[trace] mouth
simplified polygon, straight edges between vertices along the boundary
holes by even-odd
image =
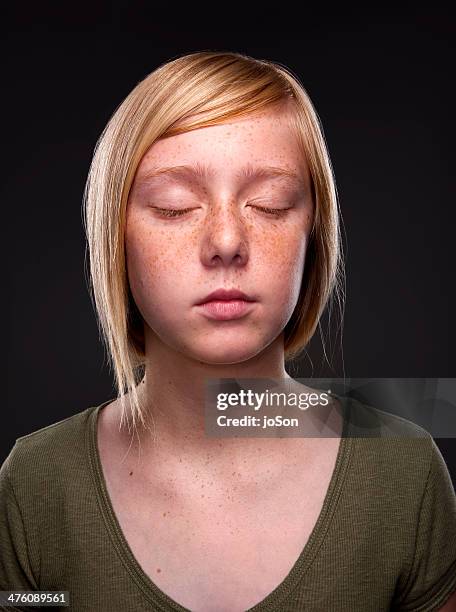
[[[208,295],[199,302],[196,305],[203,315],[209,318],[217,320],[229,320],[238,319],[249,313],[254,307],[256,300],[239,290],[231,289],[232,290],[218,289]]]
[[[217,320],[232,320],[241,318],[250,312],[254,307],[256,302],[237,299],[231,300],[215,300],[207,301],[201,304],[195,305],[206,317]]]
[[[243,292],[239,290],[235,289],[227,289],[221,288],[216,290],[209,294],[197,303],[197,306],[208,302],[215,301],[231,301],[235,300],[250,301],[255,301],[254,298],[247,295]]]

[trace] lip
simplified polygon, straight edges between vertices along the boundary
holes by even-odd
[[[201,310],[203,315],[211,319],[224,321],[238,319],[249,313],[255,305],[255,301],[249,300],[249,301],[238,299],[232,300],[212,300],[197,305],[197,308]]]
[[[240,300],[248,302],[256,301],[247,295],[243,292],[239,290],[235,289],[225,289],[221,288],[214,291],[201,300],[195,305],[202,305],[202,304],[214,301],[225,301]]]
[[[256,300],[237,289],[226,289],[220,288],[208,295],[199,302],[196,305],[203,315],[211,319],[225,321],[238,319],[244,316],[250,312],[254,306]]]

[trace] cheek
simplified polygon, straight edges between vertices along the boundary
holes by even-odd
[[[180,263],[184,256],[180,242],[174,240],[166,232],[156,228],[151,228],[141,216],[132,215],[128,221],[125,232],[125,244],[128,273],[130,278],[135,278],[142,286],[145,282],[149,287],[152,282],[165,280],[172,275],[175,279],[182,267]]]
[[[129,221],[126,227],[125,236],[125,250],[128,279],[133,296],[146,321],[152,315],[151,304],[154,304],[154,310],[160,309],[162,301],[173,297],[171,278],[176,279],[176,260],[172,258],[167,246],[167,242],[161,232],[153,231],[138,220],[138,222]]]
[[[254,265],[258,269],[262,269],[262,275],[271,282],[272,281],[279,286],[284,288],[300,283],[303,272],[307,242],[307,234],[299,228],[291,227],[284,231],[277,231],[264,237],[262,241],[262,247],[258,252],[258,258]]]

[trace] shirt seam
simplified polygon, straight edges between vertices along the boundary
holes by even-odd
[[[312,557],[309,558],[307,566],[304,566],[304,571],[308,571],[315,561],[321,548],[326,541],[327,532],[329,531],[337,510],[337,506],[341,503],[340,499],[344,491],[345,482],[353,461],[353,456],[356,451],[356,446],[354,442],[355,438],[351,437],[346,439],[347,447],[345,453],[344,464],[341,468],[338,490],[334,492],[331,507],[328,507],[328,513],[330,513],[330,518],[327,522],[325,531],[321,533],[319,540],[315,546]],[[302,576],[300,576],[285,595],[282,600],[274,603],[281,604],[286,603],[288,598],[293,597],[293,594],[299,586]],[[273,612],[272,607],[270,612]]]
[[[437,612],[446,603],[449,598],[456,590],[456,559],[450,566],[445,574],[441,579],[447,577],[449,574],[449,580],[444,581],[438,590],[427,600],[417,605],[413,602],[412,602],[402,609],[398,609],[406,612]],[[434,586],[431,586],[425,594],[415,599],[415,602],[422,600],[433,590]]]
[[[24,519],[23,512],[20,505],[15,491],[11,474],[10,469],[9,460],[6,465],[6,480],[12,493],[13,498],[18,510],[21,522],[22,529],[24,534],[26,544],[27,556],[28,561],[31,572],[37,586],[39,587],[40,581],[35,574],[33,566],[31,559],[29,537],[25,523]]]
[[[138,574],[138,564],[128,546],[124,545],[124,535],[119,531],[115,517],[111,516],[112,509],[106,497],[106,493],[102,484],[103,480],[102,467],[99,463],[96,445],[96,438],[97,413],[108,401],[93,409],[87,424],[86,441],[90,468],[94,482],[99,508],[115,549],[147,600],[158,606],[164,611],[176,611],[189,612],[189,610],[171,598],[151,581],[146,583],[141,567]],[[299,558],[286,578],[265,598],[253,606],[249,611],[256,612],[273,610],[288,599],[296,588],[301,576],[297,574],[309,568],[316,556],[329,527],[329,522],[333,520],[353,452],[353,440],[349,433],[349,407],[345,416],[345,421],[337,459],[333,474],[331,497],[321,518],[319,532],[311,542],[306,543],[307,553],[301,564],[297,565]],[[322,531],[322,525],[326,525],[326,530]],[[285,587],[285,579],[289,582]]]
[[[417,526],[415,531],[414,546],[414,550],[409,567],[402,596],[397,600],[397,604],[400,605],[409,592],[413,569],[415,567],[418,547],[418,538],[421,526],[424,501],[427,492],[430,479],[430,475],[432,470],[433,456],[432,438],[429,433],[430,451],[429,465],[425,482],[421,496],[419,507]]]
[[[96,453],[96,449],[93,448],[94,441],[92,428],[96,426],[97,411],[106,404],[113,400],[109,400],[94,408],[86,424],[86,452],[88,453],[89,467],[93,484],[95,489],[97,504],[110,540],[111,544],[119,557],[128,574],[138,587],[148,603],[158,607],[163,612],[169,612],[170,609],[175,610],[171,602],[165,602],[159,601],[155,593],[151,594],[150,588],[144,584],[142,576],[138,575],[135,566],[127,555],[127,552],[120,545],[121,538],[118,532],[116,524],[110,514],[110,508],[105,499],[105,493],[103,489],[99,487],[99,481],[103,477],[100,473]],[[187,608],[181,609],[187,612]]]

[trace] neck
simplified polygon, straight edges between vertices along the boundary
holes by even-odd
[[[226,438],[208,437],[205,431],[205,404],[207,379],[216,378],[264,378],[291,379],[284,367],[283,333],[262,352],[250,359],[238,363],[226,364],[207,363],[190,357],[165,345],[157,336],[149,333],[146,337],[146,374],[137,391],[144,411],[148,430],[141,429],[141,453],[146,456],[149,452],[166,451],[173,453],[178,448],[180,452],[197,457],[204,457],[216,448],[219,454],[224,452],[231,453],[236,449],[246,453],[250,449],[257,451],[259,446],[268,445],[268,440],[255,438]],[[269,444],[276,445],[278,440],[269,440]]]

